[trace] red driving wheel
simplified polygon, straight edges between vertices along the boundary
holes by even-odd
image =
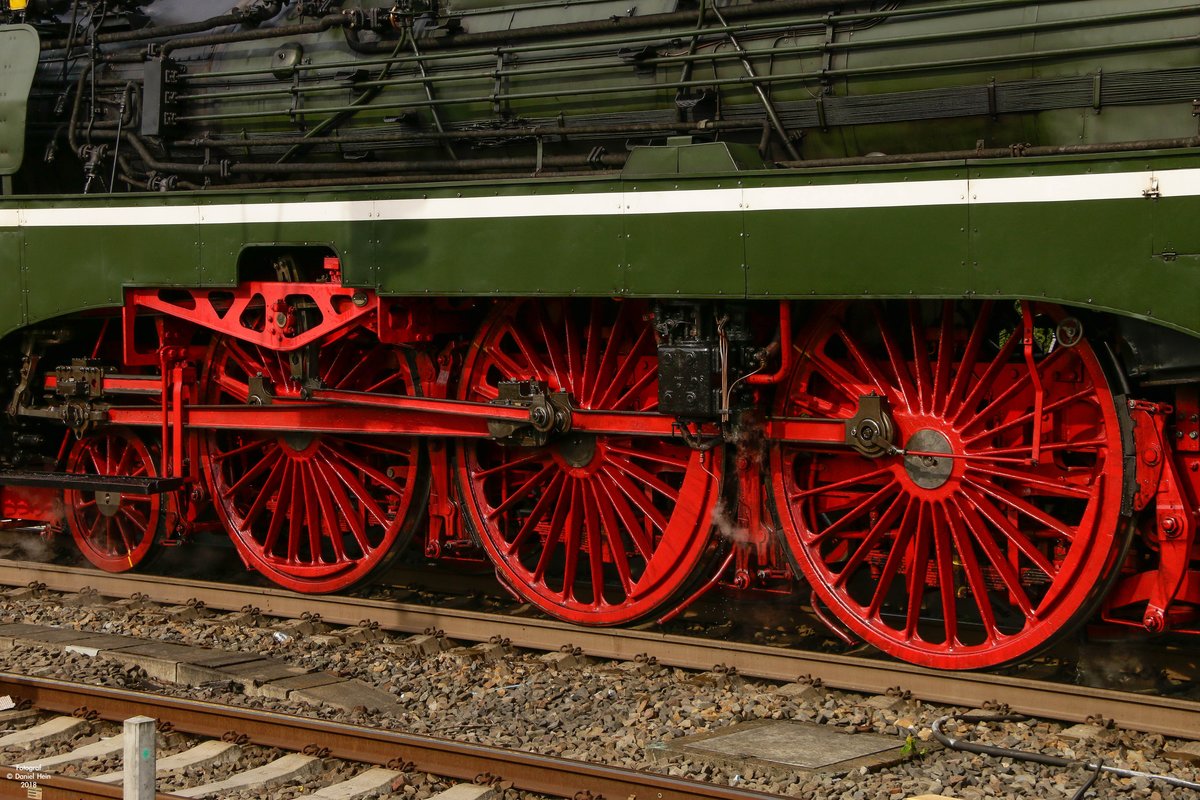
[[[653,613],[687,587],[713,553],[711,529],[721,476],[721,452],[698,453],[677,439],[569,433],[535,449],[487,442],[462,443],[457,450],[457,470],[468,519],[505,582],[545,613],[581,624],[604,625],[627,623]],[[576,408],[652,413],[657,407],[657,348],[645,305],[636,302],[519,300],[498,305],[473,340],[458,392],[461,400],[494,401],[501,380],[538,380],[552,391],[568,391]]]
[[[797,366],[778,394],[774,414],[787,417],[850,418],[863,395],[880,394],[895,421],[895,446],[923,455],[867,457],[848,450],[827,451],[787,444],[773,444],[770,455],[773,501],[791,555],[822,601],[857,635],[898,658],[931,667],[961,669],[995,666],[1024,658],[1075,627],[1094,607],[1114,570],[1129,530],[1120,512],[1123,481],[1122,446],[1113,397],[1095,354],[1086,340],[1059,342],[1054,333],[1065,313],[1047,308],[1036,322],[1035,378],[1024,357],[1020,311],[1002,305],[946,303],[847,304],[828,308],[797,339]],[[1035,384],[1043,387],[1040,459],[1033,465]]]
[[[276,583],[299,592],[322,593],[344,590],[378,572],[396,556],[410,540],[425,509],[430,481],[418,439],[362,435],[336,435],[299,430],[282,434],[216,430],[202,439],[202,463],[217,512],[244,561]],[[413,394],[416,385],[408,358],[401,350],[379,344],[371,332],[359,328],[321,343],[315,354],[317,377],[326,388],[393,394]],[[299,398],[303,386],[293,375],[288,355],[222,336],[212,344],[200,393],[207,403],[244,405],[251,402],[250,379],[262,376],[273,396]]]
[[[144,563],[155,549],[155,539],[163,519],[163,494],[142,495],[114,492],[69,490],[64,490],[67,523],[73,538],[85,558],[96,567],[109,572],[129,571]],[[151,452],[137,434],[126,428],[111,428],[87,435],[75,442],[67,458],[66,472],[78,475],[129,476],[157,477],[158,470]]]

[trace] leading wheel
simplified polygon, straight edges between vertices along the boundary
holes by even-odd
[[[125,493],[66,489],[64,497],[68,527],[80,551],[92,565],[109,572],[125,572],[144,564],[156,549],[155,539],[163,518],[163,494],[139,495]],[[150,450],[136,432],[123,428],[111,428],[87,435],[75,442],[67,458],[66,471],[74,475],[156,477],[158,470]]]
[[[1113,398],[1098,360],[1086,340],[1066,346],[1053,336],[1061,311],[1051,310],[1038,320],[1036,372],[1044,389],[1040,458],[1033,464],[1035,382],[1024,359],[1020,314],[1007,305],[917,304],[855,304],[829,308],[798,339],[795,371],[778,391],[775,415],[851,418],[861,395],[880,394],[895,420],[897,447],[925,455],[866,457],[850,451],[823,451],[781,443],[770,448],[774,503],[790,553],[823,602],[856,634],[896,657],[926,666],[954,669],[989,667],[1025,658],[1075,626],[1093,608],[1116,565],[1126,529],[1121,514],[1122,448]]]
[[[699,454],[679,440],[648,437],[570,434],[539,448],[510,447],[488,442],[460,444],[456,466],[469,520],[495,564],[500,576],[527,600],[550,615],[582,624],[599,625],[622,624],[651,614],[681,592],[701,570],[712,547],[711,526],[720,483],[720,450]],[[501,380],[538,380],[554,391],[568,391],[576,408],[650,412],[657,408],[657,365],[655,340],[645,306],[631,301],[513,301],[497,307],[474,338],[460,384],[460,399],[486,402],[496,399]]]
[[[419,441],[410,438],[357,435],[336,435],[299,430],[282,434],[216,430],[203,438],[201,458],[215,507],[244,561],[276,583],[299,592],[322,593],[344,590],[382,570],[410,540],[425,508],[430,481]],[[401,350],[381,345],[368,330],[356,330],[322,343],[316,352],[316,376],[326,388],[396,394],[413,394],[415,383],[410,363]],[[209,404],[249,404],[251,379],[262,376],[274,396],[299,398],[302,388],[285,355],[225,337],[213,342],[200,393]]]

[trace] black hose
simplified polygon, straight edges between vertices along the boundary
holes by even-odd
[[[1085,783],[1080,788],[1072,798],[1072,800],[1083,800],[1087,792],[1096,783],[1102,772],[1103,760],[1097,763],[1096,768]]]

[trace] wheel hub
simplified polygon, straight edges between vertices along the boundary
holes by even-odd
[[[580,433],[571,433],[560,441],[558,447],[560,455],[571,467],[580,468],[588,466],[596,455],[596,438],[592,435]]]
[[[294,431],[282,435],[281,438],[286,446],[299,453],[307,450],[312,444],[316,438],[316,434],[298,431]]]
[[[110,518],[115,517],[120,509],[121,497],[120,493],[96,491],[94,497],[97,509],[104,516]]]
[[[924,455],[906,455],[904,459],[905,470],[914,484],[925,489],[937,489],[946,483],[953,471],[953,459]],[[945,435],[935,429],[924,429],[916,432],[908,441],[904,449],[924,453],[935,453],[950,454],[954,451]]]

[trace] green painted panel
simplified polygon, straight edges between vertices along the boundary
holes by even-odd
[[[377,283],[382,292],[399,295],[575,294],[614,295],[625,289],[623,228],[619,214],[594,216],[548,216],[446,219],[427,218],[377,221]],[[538,195],[571,195],[620,190],[616,181],[582,184],[516,185],[498,190],[466,192],[448,188],[420,193],[420,199],[468,197],[500,198],[499,213],[504,213],[503,197]]]
[[[755,211],[751,201],[746,215],[748,291],[750,297],[862,296],[867,295],[906,296],[916,293],[931,296],[961,296],[971,289],[966,231],[968,212],[963,204],[828,209],[776,210]],[[918,185],[923,181],[955,181],[965,179],[964,167],[938,167],[907,171],[870,169],[850,174],[825,172],[800,181],[746,179],[747,189],[795,186],[799,188],[884,183],[897,184],[897,197],[903,199],[909,190],[904,184]],[[856,201],[868,203],[873,200],[869,192],[855,194]]]
[[[0,286],[6,287],[0,294],[0,332],[6,332],[26,322],[25,296],[22,290],[22,233],[12,230],[0,230]]]
[[[719,297],[742,297],[745,292],[745,247],[742,215],[737,209],[738,180],[705,178],[688,179],[673,178],[669,180],[641,180],[630,182],[625,187],[625,204],[628,210],[624,220],[628,289],[632,295]],[[733,193],[732,210],[683,213],[636,213],[640,207],[659,205],[674,209],[679,203],[649,198],[658,192],[664,198],[678,197],[674,192],[717,190]]]
[[[1168,315],[1182,323],[1196,325],[1195,290],[1191,293],[1188,310],[1164,283],[1170,277],[1151,257],[1151,219],[1153,203],[1143,200],[1108,200],[1079,203],[1005,204],[978,206],[972,210],[971,229],[972,248],[971,267],[976,276],[974,287],[980,295],[1039,297],[1108,309],[1122,309],[1148,317]]]
[[[1152,202],[1154,225],[1152,250],[1155,255],[1189,255],[1200,254],[1200,227],[1196,224],[1200,216],[1200,197],[1162,197]]]
[[[30,317],[36,320],[85,309],[121,304],[123,287],[130,285],[175,286],[197,285],[199,277],[196,226],[151,226],[143,227],[111,226],[66,229],[44,228],[26,228],[26,279],[29,292]]]
[[[0,175],[13,175],[19,170],[23,161],[25,147],[27,106],[33,79],[37,69],[40,46],[38,34],[34,28],[22,25],[0,27]]]

